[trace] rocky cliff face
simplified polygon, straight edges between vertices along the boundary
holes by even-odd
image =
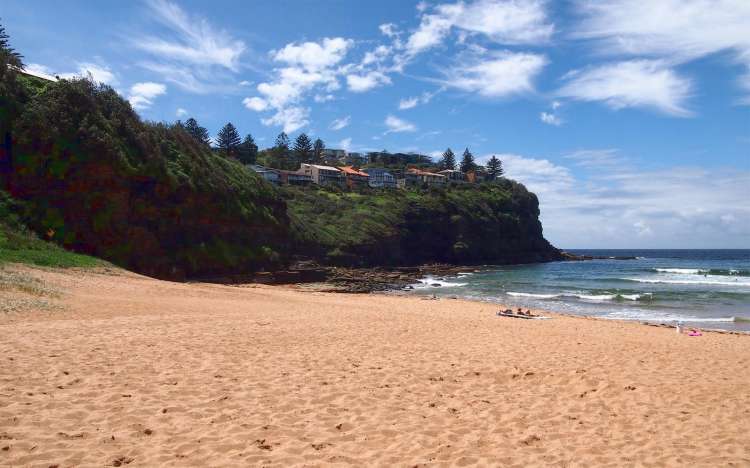
[[[400,266],[430,263],[475,264],[523,263],[560,260],[562,254],[543,238],[537,198],[522,185],[510,180],[500,180],[492,183],[415,191],[382,191],[363,195],[323,189],[286,189],[286,196],[298,251],[327,264],[350,266]]]

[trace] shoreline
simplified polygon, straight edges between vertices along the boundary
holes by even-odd
[[[556,311],[551,309],[531,308],[525,306],[520,309],[522,309],[545,315],[558,316],[580,319],[599,320],[607,322],[614,322],[631,323],[653,327],[675,329],[676,325],[663,321],[659,323],[656,321],[651,322],[638,319],[607,318],[599,316],[579,314]],[[381,294],[399,297],[409,297],[432,298],[439,300],[455,300],[480,303],[481,304],[490,304],[501,309],[518,309],[518,305],[511,305],[489,300],[484,300],[476,298],[468,298],[457,295],[449,296],[439,296],[432,294],[425,293],[424,295],[417,293],[398,290],[400,291],[374,291],[370,294]],[[750,331],[734,330],[729,330],[717,328],[708,328],[694,326],[684,328],[694,328],[708,332],[724,334],[732,334],[744,336],[750,336]]]
[[[199,465],[346,466],[563,465],[715,466],[750,463],[750,450],[742,436],[750,431],[750,395],[746,391],[749,342],[733,334],[707,333],[698,338],[675,334],[674,330],[628,322],[549,313],[551,320],[521,320],[495,316],[496,304],[458,299],[425,300],[416,296],[346,294],[304,291],[292,286],[243,285],[238,286],[160,281],[120,270],[66,270],[14,267],[15,278],[34,278],[7,294],[45,298],[61,307],[0,313],[0,354],[4,359],[0,379],[0,465],[171,466]]]

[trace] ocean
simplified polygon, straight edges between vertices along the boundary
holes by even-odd
[[[467,267],[466,272],[450,277],[426,277],[414,286],[412,293],[475,299],[522,307],[545,309],[551,311],[611,319],[643,321],[673,324],[681,320],[686,326],[727,330],[750,331],[750,250],[569,250],[574,254],[610,257],[621,256],[636,257],[633,261],[609,259],[524,265]]]

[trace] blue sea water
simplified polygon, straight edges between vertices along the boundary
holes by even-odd
[[[750,331],[750,250],[571,250],[574,254],[612,257],[617,256],[633,256],[636,260],[619,260],[611,259],[509,266],[486,266],[467,269],[465,273],[450,277],[428,277],[421,280],[412,291],[417,294],[430,294],[478,299],[521,307],[538,308],[552,311],[612,319],[672,323],[683,321],[687,326],[731,330]]]

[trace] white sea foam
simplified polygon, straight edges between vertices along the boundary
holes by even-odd
[[[708,323],[730,323],[743,320],[732,317],[699,317],[677,314],[662,313],[650,311],[636,310],[621,311],[611,312],[598,316],[606,319],[644,321],[659,322],[673,322]]]
[[[702,274],[707,273],[707,270],[694,269],[680,268],[655,268],[654,270],[660,273],[683,274]]]
[[[610,301],[621,299],[633,301],[637,301],[646,296],[651,296],[651,293],[625,295],[617,294],[603,294],[595,295],[591,294],[569,293],[545,294],[540,294],[517,292],[507,292],[508,296],[519,297],[524,297],[542,299],[567,298],[573,298],[582,300],[599,302]]]
[[[543,299],[550,299],[562,296],[560,294],[538,294],[518,292],[507,292],[508,296],[519,297],[525,297]]]
[[[570,294],[569,297],[579,298],[584,300],[601,302],[602,301],[609,301],[614,300],[617,296],[613,294],[597,295],[574,294]]]
[[[721,286],[727,286],[750,287],[750,281],[736,279],[732,281],[728,281],[722,277],[713,277],[709,276],[698,279],[674,277],[670,278],[622,278],[622,280],[642,283],[657,284],[671,284],[694,285]]]
[[[416,288],[426,288],[449,287],[462,287],[467,285],[468,283],[453,282],[429,276],[418,280],[419,284],[415,285]]]

